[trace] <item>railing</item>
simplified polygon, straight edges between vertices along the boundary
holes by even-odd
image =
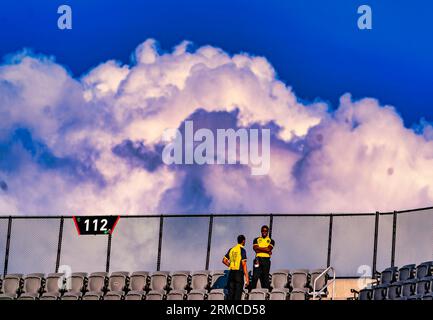
[[[336,275],[334,268],[331,266],[327,268],[317,277],[316,277],[313,283],[313,287],[312,298],[314,301],[317,297],[321,297],[322,293],[332,284],[333,288],[331,298],[331,300],[334,300],[335,295]],[[328,281],[325,286],[324,286],[319,290],[317,290],[317,281],[323,277],[328,277],[328,272],[332,270],[332,281]]]
[[[0,269],[5,273],[56,272],[60,267],[69,266],[75,271],[128,270],[176,270],[222,269],[221,258],[235,242],[237,235],[243,233],[247,238],[247,254],[250,261],[253,255],[252,240],[259,235],[261,225],[267,224],[276,243],[272,258],[272,269],[303,268],[325,268],[333,266],[339,277],[357,277],[375,274],[377,270],[385,267],[432,260],[433,256],[433,207],[390,212],[360,213],[288,214],[281,213],[263,214],[206,214],[122,215],[113,235],[99,236],[78,236],[72,221],[72,216],[63,215],[25,216],[0,216],[0,258]]]

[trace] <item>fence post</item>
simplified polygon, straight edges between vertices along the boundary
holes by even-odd
[[[207,252],[206,261],[205,270],[208,270],[209,269],[210,257],[211,247],[211,243],[213,224],[213,215],[211,214],[209,218],[209,222],[208,237]]]
[[[373,263],[372,270],[372,276],[373,278],[376,276],[377,268],[376,270],[377,258],[377,253],[378,237],[379,219],[379,215],[380,215],[378,211],[376,211],[375,222],[374,241]]]
[[[396,240],[396,236],[397,218],[397,213],[398,212],[394,211],[393,216],[393,227],[392,240],[391,265],[393,268],[395,265],[395,254]]]
[[[56,260],[55,273],[58,273],[58,271],[60,263],[61,253],[62,241],[63,233],[64,217],[62,216],[60,220],[59,233],[58,240],[57,255]]]
[[[12,218],[13,217],[9,216],[8,223],[7,236],[5,253],[4,268],[3,276],[7,275],[8,267],[9,252],[10,244],[11,233],[12,223]]]
[[[108,274],[110,267],[111,249],[112,235],[110,232],[108,235],[107,248],[107,252],[106,267],[106,271]]]
[[[163,238],[163,215],[161,215],[160,218],[159,236],[158,248],[157,261],[157,271],[160,271],[161,261],[162,240]]]
[[[272,234],[273,222],[273,214],[270,214],[269,229],[269,237],[272,238]]]
[[[327,267],[330,267],[331,265],[331,260],[332,244],[332,240],[333,222],[333,215],[331,212],[330,216],[329,225],[328,244],[327,261]]]

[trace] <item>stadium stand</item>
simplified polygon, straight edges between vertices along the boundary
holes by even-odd
[[[376,282],[372,284],[370,288],[365,288],[359,291],[351,290],[357,295],[356,299],[363,300],[431,300],[433,288],[433,261],[427,261],[417,265],[413,264],[405,265],[399,268],[395,267],[390,267],[385,269],[376,275]]]
[[[68,277],[61,273],[51,273],[46,276],[40,273],[32,273],[27,275],[17,274],[10,274],[0,278],[0,299],[39,300],[224,300],[227,294],[226,288],[228,272],[224,271],[177,271],[173,272],[159,271],[155,272],[141,271],[130,273],[126,271],[120,271],[109,274],[105,272],[94,272],[89,275],[83,272],[73,273]],[[377,274],[371,285],[359,291],[352,290],[355,294],[355,299],[362,300],[432,300],[433,290],[433,261],[429,261],[416,265],[406,265],[400,268],[390,267]],[[314,285],[315,281],[316,292],[328,286],[330,277],[323,269],[308,270],[304,269],[291,270],[283,269],[270,272],[270,289],[261,288],[251,289],[245,287],[242,296],[242,300],[307,300],[313,298]],[[326,299],[329,292],[325,289],[318,297]]]

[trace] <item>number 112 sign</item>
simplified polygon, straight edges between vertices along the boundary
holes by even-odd
[[[79,235],[103,235],[112,234],[116,225],[121,217],[119,216],[73,216],[73,218],[77,231]]]

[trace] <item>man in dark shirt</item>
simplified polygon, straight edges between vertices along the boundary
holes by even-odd
[[[244,248],[245,242],[245,236],[239,235],[237,239],[238,244],[230,249],[227,253],[223,258],[222,262],[229,268],[228,283],[228,300],[241,300],[244,283],[244,278],[247,287],[249,284],[249,280],[246,261],[247,261],[246,252]]]
[[[261,237],[255,238],[253,242],[253,249],[256,253],[256,257],[254,261],[253,273],[252,282],[252,289],[255,289],[257,286],[258,279],[260,279],[261,286],[264,288],[270,289],[269,280],[269,274],[271,263],[270,259],[275,242],[268,236],[269,230],[268,226],[264,225],[261,229]]]

